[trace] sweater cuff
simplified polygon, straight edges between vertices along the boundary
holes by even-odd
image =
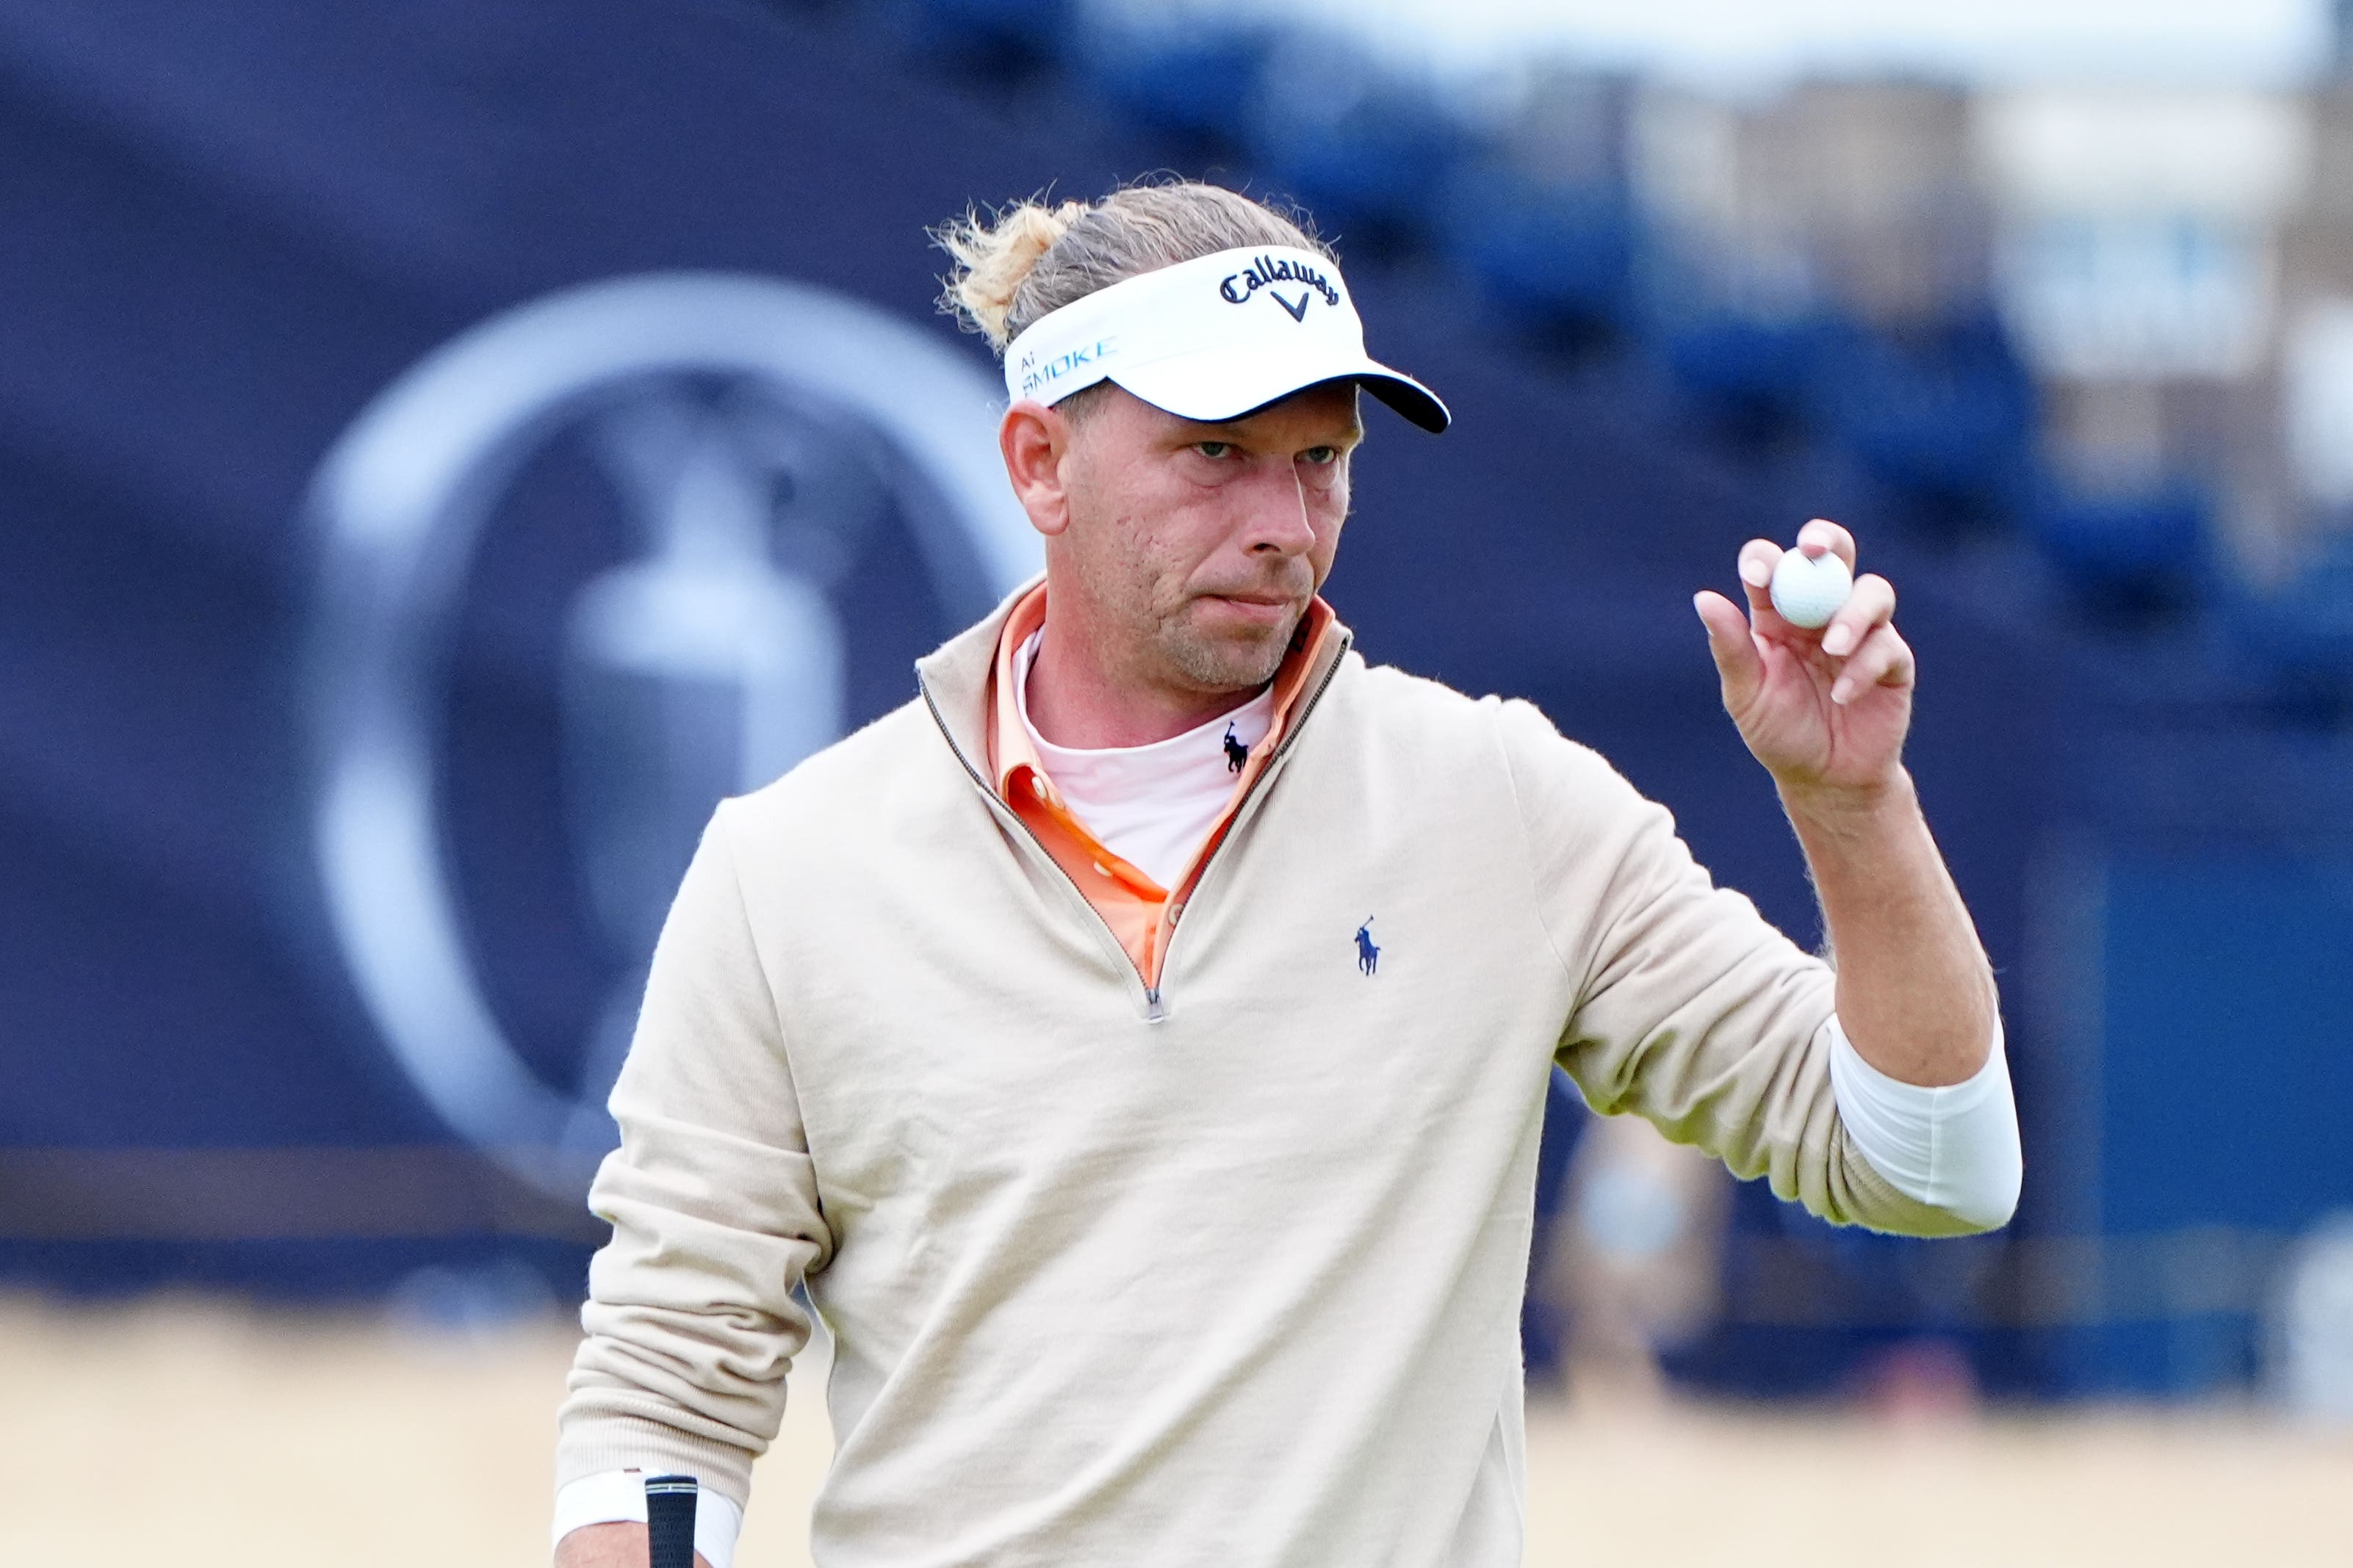
[[[557,1493],[552,1532],[552,1548],[575,1529],[606,1522],[647,1522],[648,1516],[644,1489],[644,1471],[618,1468],[584,1476],[562,1487]],[[742,1524],[742,1512],[732,1499],[704,1488],[697,1496],[693,1547],[712,1568],[732,1568],[733,1552]]]
[[[740,1512],[748,1495],[753,1452],[714,1437],[710,1431],[689,1431],[678,1423],[689,1420],[707,1429],[719,1425],[638,1394],[577,1389],[560,1413],[555,1470],[557,1486],[607,1470],[638,1469],[647,1474],[684,1474],[697,1477],[705,1496],[715,1492],[733,1500]],[[602,1408],[583,1408],[593,1396]]]
[[[1830,1074],[1839,1114],[1856,1150],[1899,1194],[1986,1230],[2006,1224],[2016,1209],[2022,1180],[2021,1140],[2000,1026],[1998,1020],[1987,1062],[1974,1076],[1959,1084],[1932,1088],[1905,1082],[1878,1070],[1860,1055],[1834,1015],[1828,1025],[1831,1039]]]

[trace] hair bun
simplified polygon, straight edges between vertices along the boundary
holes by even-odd
[[[1087,204],[1070,200],[1052,206],[1037,200],[1026,200],[1000,209],[985,218],[976,207],[943,226],[934,237],[957,265],[948,280],[943,303],[1001,351],[1011,338],[1008,324],[1019,289],[1044,255],[1088,209]]]

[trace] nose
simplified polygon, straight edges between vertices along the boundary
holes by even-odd
[[[1314,544],[1316,536],[1311,512],[1311,499],[1306,486],[1290,464],[1271,467],[1250,484],[1242,544],[1247,552],[1254,554],[1304,555]]]

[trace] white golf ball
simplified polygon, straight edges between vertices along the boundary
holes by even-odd
[[[1830,551],[1813,558],[1794,548],[1782,553],[1770,579],[1770,597],[1777,611],[1789,625],[1813,630],[1826,626],[1850,596],[1853,585],[1851,572],[1841,558]]]

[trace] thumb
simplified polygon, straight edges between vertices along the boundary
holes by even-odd
[[[1746,616],[1723,595],[1704,590],[1694,596],[1694,606],[1707,630],[1710,650],[1719,672],[1724,705],[1736,717],[1748,707],[1761,687],[1764,676],[1763,658],[1756,645]]]

